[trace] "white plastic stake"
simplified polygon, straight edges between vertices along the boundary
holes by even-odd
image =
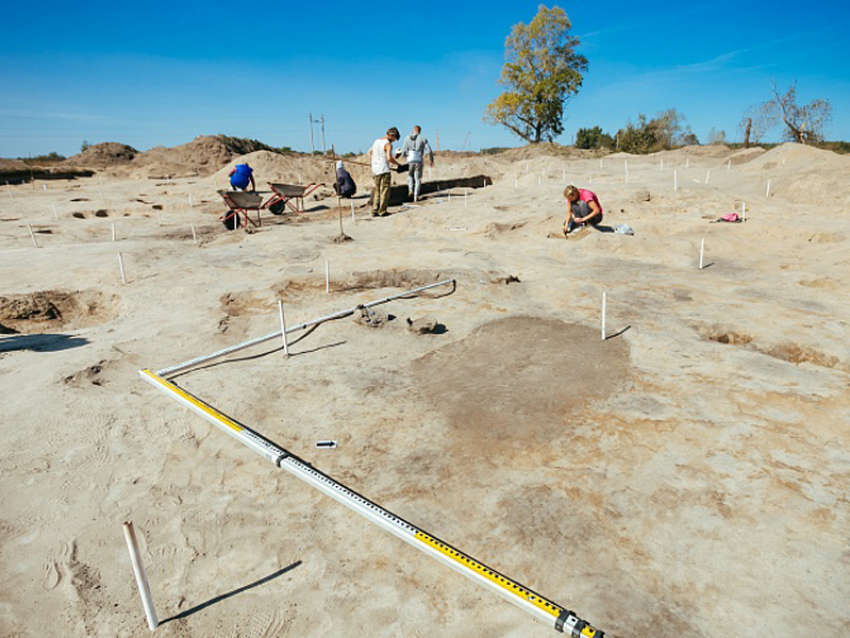
[[[664,162],[662,157],[660,160],[660,170],[663,171],[664,169]]]
[[[326,294],[330,294],[330,277],[329,260],[325,259],[325,268],[326,290]]]
[[[451,203],[451,192],[449,192],[448,195],[448,203]]]
[[[603,165],[602,160],[600,157],[599,164],[599,168],[602,169]]]
[[[518,179],[519,178],[515,177],[515,190],[519,189],[518,188]]]
[[[538,176],[538,186],[540,186],[542,182],[540,176]]]
[[[689,158],[686,158],[686,169],[690,168],[689,167]]]
[[[27,227],[29,231],[33,245],[37,248],[39,247],[38,245],[33,231],[31,225],[28,224]]]
[[[703,269],[704,265],[704,256],[705,242],[704,238],[702,239],[701,240],[699,260],[699,269]]]
[[[731,159],[730,159],[727,164],[727,170],[730,170],[731,168]]]
[[[55,220],[59,221],[58,220],[59,218],[58,214],[58,211],[55,204],[51,204],[53,211]]]
[[[678,181],[677,170],[674,169],[674,191],[675,193],[678,189]]]
[[[137,585],[144,609],[149,628],[153,632],[158,626],[158,621],[145,571],[132,523],[128,521],[123,523],[124,534],[126,540]]]
[[[766,198],[770,196],[770,194],[771,180],[769,179],[767,183],[766,192],[765,196]]]
[[[742,202],[742,220],[745,221],[746,221],[746,203],[744,202]]]
[[[120,273],[122,284],[126,284],[125,270],[124,267],[123,256],[121,252],[119,252],[118,255]]]
[[[606,340],[606,315],[607,297],[607,293],[603,291],[602,300],[601,327],[601,338],[603,341]]]
[[[198,245],[198,240],[195,227],[194,224],[191,224],[192,235],[193,237],[193,241],[196,246]]]
[[[351,214],[351,218],[353,223],[355,220],[355,213],[354,204],[352,201],[350,204]]]
[[[47,184],[43,184],[43,189],[46,193],[48,189],[47,188]]]
[[[280,320],[281,328],[281,333],[283,341],[284,352],[286,357],[289,357],[288,343],[286,333],[285,319],[284,314],[282,302],[280,299],[278,303],[279,307]]]
[[[115,242],[116,240],[116,229],[115,224],[113,221],[111,224],[111,231],[112,241]]]
[[[706,174],[705,183],[705,184],[709,184],[710,176],[710,169],[708,169]]]
[[[190,191],[189,196],[189,204],[190,208],[193,208],[194,206],[193,195]]]

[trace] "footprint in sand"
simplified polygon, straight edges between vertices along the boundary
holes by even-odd
[[[62,542],[55,556],[49,556],[44,566],[44,575],[42,583],[42,588],[49,591],[55,589],[62,582],[63,574],[70,570],[70,561],[72,560],[76,550],[75,540],[70,543]]]

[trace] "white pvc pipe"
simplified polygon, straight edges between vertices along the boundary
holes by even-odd
[[[745,221],[746,221],[746,203],[744,202],[742,202],[742,220]]]
[[[127,543],[136,582],[142,602],[149,629],[153,632],[159,624],[156,613],[144,567],[135,534],[132,522],[127,521],[123,523],[124,535]]]
[[[58,211],[55,204],[51,204],[53,211],[55,220],[59,221],[58,220],[59,218],[58,214]]]
[[[29,223],[27,226],[33,245],[37,248],[39,247],[36,240],[32,227]]]
[[[124,267],[123,256],[121,252],[119,252],[118,257],[120,273],[122,284],[126,284],[125,270]]]
[[[686,169],[690,168],[689,167],[689,158],[686,158]]]
[[[47,188],[47,184],[45,184],[47,183],[43,184],[43,189],[46,193],[48,189]]]
[[[111,232],[112,242],[116,242],[116,229],[115,224],[113,221],[111,224]]]
[[[710,176],[711,171],[708,168],[706,175],[705,183],[708,184],[709,184]]]
[[[518,188],[518,179],[519,178],[515,177],[515,190],[519,189]]]
[[[351,214],[352,223],[353,222],[355,222],[355,213],[354,204],[352,201],[350,204]]]
[[[197,246],[198,245],[198,241],[196,231],[194,224],[191,224],[191,228],[193,239],[194,244]]]
[[[699,259],[699,269],[703,269],[704,265],[704,259],[705,241],[703,237],[701,240]]]
[[[278,302],[281,329],[280,334],[282,338],[285,356],[289,357],[287,334],[287,330],[286,330],[284,313],[282,301],[280,299]]]
[[[456,282],[453,278],[420,287],[363,304],[294,326],[285,331],[291,333],[354,314],[359,308],[367,308],[379,305],[433,288]],[[233,346],[160,370],[156,374],[160,376],[164,376],[176,373],[203,363],[262,343],[280,337],[282,332],[275,332],[270,334]]]
[[[765,198],[769,197],[770,193],[771,182],[770,178],[767,183]]]
[[[727,164],[727,170],[730,170],[731,168],[731,159],[730,159]]]
[[[194,207],[193,196],[191,192],[189,194],[189,204],[190,208]]]
[[[660,170],[663,171],[664,167],[664,162],[662,157],[660,160]]]
[[[603,341],[606,340],[606,321],[607,299],[607,293],[603,291],[602,300],[601,327],[601,338]]]

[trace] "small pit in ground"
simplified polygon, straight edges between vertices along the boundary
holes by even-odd
[[[434,351],[414,362],[412,368],[416,387],[424,400],[446,416],[460,445],[478,447],[505,447],[548,446],[550,441],[563,435],[569,425],[568,416],[582,411],[592,402],[605,398],[620,388],[629,378],[629,349],[624,339],[602,341],[596,328],[549,319],[530,317],[512,317],[491,322],[479,327],[464,339]]]
[[[822,367],[834,369],[846,369],[850,368],[835,356],[829,355],[810,347],[792,343],[784,343],[769,345],[764,345],[757,342],[753,336],[724,327],[714,326],[698,326],[697,331],[704,338],[718,343],[745,347],[749,349],[774,358],[796,364],[809,363]]]
[[[0,295],[0,324],[8,330],[19,333],[36,334],[46,333],[69,328],[76,329],[104,323],[117,317],[119,298],[115,295],[111,295],[96,291],[57,291],[53,290],[28,294]]]

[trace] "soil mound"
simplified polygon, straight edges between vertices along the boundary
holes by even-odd
[[[50,332],[60,328],[81,328],[104,323],[111,320],[117,316],[118,297],[94,291],[46,291],[34,293],[0,296],[0,324],[8,331],[33,334]]]
[[[114,142],[107,142],[93,145],[80,153],[66,160],[65,164],[76,166],[82,166],[100,168],[107,168],[116,166],[127,165],[138,155],[138,151],[131,146]]]
[[[133,163],[137,169],[136,176],[160,177],[169,175],[174,176],[211,175],[235,157],[259,151],[268,151],[274,154],[274,149],[256,140],[229,137],[222,135],[215,136],[200,136],[186,144],[171,148],[157,147],[139,155]]]

